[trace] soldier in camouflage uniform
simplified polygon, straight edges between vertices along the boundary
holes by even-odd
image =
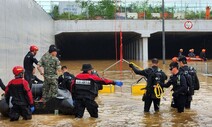
[[[43,101],[47,101],[49,99],[57,96],[58,85],[57,78],[58,78],[57,74],[58,72],[61,68],[60,62],[58,58],[56,57],[57,55],[57,51],[58,51],[55,45],[50,45],[49,50],[48,52],[44,54],[38,63],[38,69],[41,75],[45,76],[44,77],[43,91],[42,93]],[[41,68],[41,67],[43,67],[44,73]]]

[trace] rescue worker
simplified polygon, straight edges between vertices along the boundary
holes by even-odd
[[[91,117],[98,118],[98,105],[95,101],[96,96],[97,98],[98,92],[98,87],[96,83],[107,84],[115,84],[118,82],[106,79],[103,79],[99,77],[94,74],[92,74],[92,69],[94,68],[90,65],[92,64],[83,64],[81,70],[84,71],[76,76],[71,88],[73,98],[74,102],[74,106],[75,116],[77,118],[82,118],[86,107]]]
[[[24,76],[25,80],[27,80],[29,84],[30,89],[32,86],[32,79],[33,73],[32,75],[33,71],[33,64],[34,62],[37,66],[38,61],[35,57],[36,53],[37,55],[38,47],[34,45],[32,45],[31,47],[30,45],[30,50],[26,55],[24,58],[24,70],[25,68]]]
[[[61,67],[59,59],[55,56],[57,56],[57,52],[58,50],[55,45],[50,45],[48,52],[45,53],[39,61],[38,64],[38,70],[40,73],[40,74],[44,76],[44,81],[42,93],[42,97],[41,101],[45,102],[49,100],[51,98],[57,97],[58,83],[57,79],[58,77],[57,75],[60,71]],[[41,68],[42,66],[43,68],[43,69]]]
[[[179,59],[181,56],[185,56],[183,54],[183,50],[182,47],[179,51],[178,56]]]
[[[176,62],[172,62],[171,64],[170,62],[169,68],[170,66],[169,70],[170,70],[172,74],[169,79],[168,82],[162,85],[163,87],[167,87],[167,88],[171,86],[169,85],[173,85],[173,95],[172,93],[175,108],[177,108],[177,110],[179,113],[184,112],[184,109],[186,101],[187,86],[186,79],[183,74],[180,73],[178,69],[178,63]]]
[[[189,52],[188,56],[194,58],[197,56],[194,54],[194,49],[190,49]]]
[[[5,91],[5,87],[6,88],[3,82],[2,81],[1,77],[0,80],[0,86],[3,91]]]
[[[32,119],[32,113],[34,110],[32,93],[30,89],[27,81],[23,78],[24,76],[24,68],[20,66],[15,66],[13,69],[13,74],[15,75],[15,79],[12,79],[8,84],[6,87],[5,92],[5,96],[6,102],[9,106],[10,100],[12,105],[9,112],[10,121],[16,121],[19,119],[20,115],[22,116],[24,120],[28,120]]]
[[[166,74],[159,68],[158,67],[158,60],[157,58],[153,58],[152,61],[152,66],[153,67],[142,70],[137,69],[133,64],[129,64],[129,66],[135,73],[146,77],[147,81],[146,92],[143,98],[144,104],[144,112],[149,112],[151,105],[151,104],[153,100],[154,108],[155,112],[159,111],[160,102],[160,98],[157,98],[156,96],[156,92],[155,94],[154,89],[158,83],[159,85],[164,82],[167,78]]]
[[[58,85],[60,89],[66,89],[70,90],[71,79],[72,80],[76,77],[74,75],[69,73],[68,70],[67,66],[62,66],[62,68],[61,69],[63,74],[59,76],[58,81]]]
[[[207,61],[206,54],[206,49],[202,49],[202,51],[200,53],[199,57],[203,59],[205,61]]]
[[[186,103],[185,104],[185,108],[190,109],[192,98],[192,97],[194,94],[194,90],[195,86],[198,86],[199,88],[199,80],[196,74],[196,72],[193,67],[189,67],[187,64],[187,59],[185,57],[181,57],[180,59],[179,57],[179,62],[180,66],[179,70],[181,74],[183,74],[185,77],[187,82],[188,90],[186,95],[187,95]]]
[[[33,65],[33,75],[31,81],[32,79],[31,83],[32,81],[32,84],[42,84],[44,82],[38,78],[35,74],[36,69]]]

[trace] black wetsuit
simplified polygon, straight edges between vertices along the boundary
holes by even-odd
[[[157,83],[161,84],[159,83],[164,83],[164,82],[167,78],[166,74],[162,71],[157,71],[160,69],[156,66],[152,66],[152,68],[148,68],[144,70],[139,70],[135,67],[132,64],[131,67],[135,73],[146,77],[147,79],[146,94],[143,96],[145,96],[144,103],[145,101],[144,108],[144,112],[149,112],[151,105],[152,101],[154,105],[154,110],[157,111],[159,111],[160,102],[160,98],[156,98],[156,96],[154,90],[154,85],[158,84]],[[161,74],[159,75],[161,75],[159,81],[156,81],[155,78],[156,78],[155,74],[156,72]]]
[[[174,93],[172,94],[175,105],[175,106],[180,114],[180,112],[184,112],[184,109],[186,101],[187,88],[188,88],[187,86],[186,79],[182,73],[181,75],[179,71],[176,75],[174,75],[170,76],[170,78],[168,82],[162,85],[164,87],[170,87],[170,85],[173,85],[173,89]]]
[[[34,56],[32,53],[33,52],[28,52],[24,58],[24,67],[25,71],[24,76],[25,80],[27,80],[29,84],[31,90],[32,84],[32,79],[33,73],[32,75],[33,69],[33,63],[37,64],[38,62],[38,61]]]

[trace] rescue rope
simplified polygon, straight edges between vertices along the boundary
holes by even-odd
[[[132,65],[141,70],[145,70],[134,63],[132,62],[128,63],[130,64],[134,64]]]
[[[162,87],[158,84],[154,87],[154,91],[156,98],[161,98],[162,97],[164,92]]]

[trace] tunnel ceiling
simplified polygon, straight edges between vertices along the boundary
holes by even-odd
[[[119,44],[119,40],[120,36],[119,32],[113,33],[115,32],[98,32],[94,33],[90,32],[85,32],[87,33],[62,33],[55,36],[56,45],[57,45],[60,50],[61,59],[66,60],[70,60],[74,59],[78,60],[85,59],[116,59],[116,47],[115,45],[116,41],[118,46]],[[136,37],[140,36],[139,34],[132,32],[127,32],[123,33],[123,43],[135,38]]]
[[[116,33],[116,37],[114,32],[82,32],[78,33],[62,33],[55,36],[55,40],[56,44],[60,50],[59,54],[61,55],[61,60],[75,60],[96,59],[100,59],[104,60],[111,59],[116,59],[116,48],[115,44],[117,41],[117,49],[119,54],[119,47],[120,37],[119,32]],[[173,32],[166,32],[166,41],[165,39],[166,47],[166,58],[172,58],[173,56],[177,56],[179,48],[183,48],[185,52],[185,55],[187,55],[189,49],[194,48],[197,55],[198,55],[202,48],[206,48],[207,52],[207,57],[212,59],[212,54],[208,53],[212,51],[212,33],[210,32]],[[162,58],[162,32],[151,34],[151,36],[148,40],[148,50],[149,58],[157,57],[158,58]],[[140,38],[140,34],[132,32],[123,32],[123,45],[134,42],[136,39]]]

